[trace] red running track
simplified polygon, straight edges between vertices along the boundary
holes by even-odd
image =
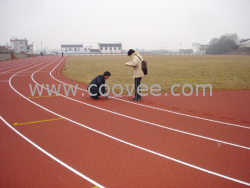
[[[99,101],[92,100],[86,91],[86,86],[79,84],[74,97],[71,90],[68,96],[65,96],[64,85],[67,90],[69,84],[76,85],[77,83],[66,79],[60,75],[60,71],[66,59],[58,57],[42,57],[4,62],[0,63],[4,69],[0,71],[1,100],[0,117],[1,137],[0,148],[0,187],[125,187],[250,187],[250,140],[249,91],[213,92],[211,97],[207,92],[205,96],[194,94],[188,97],[182,95],[175,97],[171,95],[155,97],[150,94],[137,102],[132,101],[130,96],[113,97],[111,93],[107,101],[103,96]],[[29,84],[34,88],[36,84],[40,85],[44,84],[60,86],[60,95],[56,97],[54,91],[49,98],[46,85],[40,98],[37,91],[32,97]]]

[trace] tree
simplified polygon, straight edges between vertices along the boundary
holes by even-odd
[[[219,40],[219,38],[214,38],[208,43],[211,45],[216,44]]]
[[[232,34],[227,34],[223,35],[219,38],[213,38],[209,43],[210,45],[206,52],[206,54],[221,54],[228,53],[238,48],[239,39],[236,33]]]

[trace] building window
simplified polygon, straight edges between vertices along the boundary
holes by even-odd
[[[103,50],[103,47],[101,47],[101,50]]]
[[[114,50],[116,50],[116,47],[114,47]]]
[[[120,51],[120,46],[119,49]]]
[[[110,47],[110,50],[112,50],[112,47]]]
[[[71,50],[71,48],[68,49]]]
[[[107,47],[104,49],[107,50]]]
[[[23,42],[20,42],[20,44],[23,44]]]

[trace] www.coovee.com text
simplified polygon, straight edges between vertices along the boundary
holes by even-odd
[[[58,97],[60,90],[61,84],[59,84],[57,90],[55,84],[52,84],[51,90],[48,85],[47,83],[45,88],[44,84],[40,85],[40,89],[38,84],[35,85],[34,89],[33,89],[31,84],[29,84],[31,95],[34,96],[37,89],[39,96],[42,96],[43,88],[44,88],[48,91],[48,95],[51,96],[52,92],[56,94]],[[154,96],[160,96],[161,94],[161,89],[160,85],[156,84],[153,84],[150,88],[150,93]],[[67,88],[66,84],[63,84],[65,94],[67,97],[71,89],[73,96],[76,96],[76,92],[78,87],[77,83],[75,87],[70,84],[68,88]],[[188,96],[192,95],[193,91],[193,87],[189,84],[185,84],[182,88],[182,92],[184,96]],[[123,91],[123,87],[119,84],[115,84],[112,88],[112,93],[116,96],[118,96],[122,95]],[[102,96],[108,96],[110,92],[110,87],[106,84],[104,84],[99,87],[99,91]],[[144,84],[142,84],[138,86],[137,93],[142,96],[146,96],[149,94],[147,93],[140,93],[141,91],[146,92],[148,92],[148,86]],[[203,96],[205,96],[205,87],[209,86],[210,90],[210,96],[212,96],[212,86],[209,84],[203,85],[205,84],[196,84],[196,96],[198,96],[198,88],[201,87],[203,88]],[[175,87],[180,87],[180,85],[178,84],[174,84],[171,88],[171,94],[174,96],[178,96],[181,94],[179,93],[174,93],[173,91]],[[132,95],[134,87],[134,83],[130,91],[127,84],[125,84],[127,91],[130,97]],[[97,86],[96,84],[91,84],[88,88],[88,92],[90,96],[94,96],[97,94],[93,94],[90,92],[90,88],[94,86],[94,87],[98,87]],[[119,94],[115,93],[115,87],[119,87],[121,91],[120,92]],[[190,87],[191,91],[187,94],[184,90],[186,87]],[[107,89],[106,93],[102,93],[101,89],[102,87],[106,87]],[[82,93],[82,96],[84,96],[84,93]],[[167,93],[165,93],[165,96],[167,96]],[[143,85],[144,89],[141,88]],[[153,92],[157,92],[158,93],[153,93]]]

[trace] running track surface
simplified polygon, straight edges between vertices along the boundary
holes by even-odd
[[[61,76],[60,72],[67,57],[41,57],[10,61],[0,63],[0,131],[0,187],[8,188],[19,187],[82,187],[86,188],[101,187],[223,187],[250,187],[250,108],[249,91],[212,92],[212,96],[199,94],[187,97],[182,94],[176,98],[170,94],[156,97],[150,94],[135,102],[131,100],[132,96],[113,97],[111,93],[108,101],[103,97],[99,100],[91,100],[85,85],[79,84],[74,97],[71,90],[68,96],[65,96],[64,85],[67,90],[70,84],[74,85],[78,84]],[[59,96],[52,92],[50,98],[45,87],[40,98],[37,91],[32,97],[29,84],[34,88],[37,83],[40,89],[42,84],[55,85],[57,89],[59,84],[61,85]]]

